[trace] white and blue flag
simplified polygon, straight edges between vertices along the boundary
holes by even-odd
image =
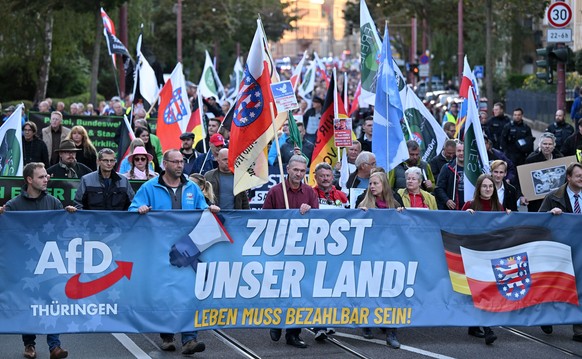
[[[373,130],[372,151],[376,156],[377,167],[382,167],[388,172],[409,157],[408,151],[400,123],[403,117],[403,108],[394,71],[388,29],[386,25],[384,38],[381,51],[379,75],[376,90]]]

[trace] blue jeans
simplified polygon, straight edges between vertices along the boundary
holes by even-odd
[[[181,335],[181,339],[182,345],[192,340],[196,340],[197,338],[197,331],[193,331],[191,332],[182,332]],[[168,333],[161,333],[160,336],[162,340],[167,339],[172,339],[174,338],[174,334]]]
[[[47,342],[49,349],[49,351],[51,351],[56,347],[60,347],[61,343],[59,339],[59,334],[48,334],[47,337]],[[31,345],[36,345],[35,341],[36,337],[36,335],[32,334],[26,334],[21,336],[24,344],[24,346]]]

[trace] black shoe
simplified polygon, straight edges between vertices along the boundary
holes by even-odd
[[[395,329],[390,331],[387,331],[386,337],[386,341],[387,345],[394,349],[399,349],[401,345],[397,338]]]
[[[185,355],[190,355],[199,352],[203,352],[205,349],[205,345],[203,342],[199,342],[196,340],[191,340],[189,341],[183,345],[182,350],[182,354]]]
[[[574,334],[572,339],[577,342],[582,342],[582,334]]]
[[[494,333],[490,328],[486,328],[485,331],[484,338],[485,336],[485,343],[488,345],[492,344],[497,338],[497,337]]]
[[[277,340],[278,342],[281,337],[282,333],[282,329],[270,329],[270,336],[271,340],[276,342]]]
[[[470,335],[479,338],[484,338],[485,336],[484,332],[482,331],[480,327],[469,327],[468,330],[468,335]]]
[[[320,342],[320,343],[324,342],[327,337],[326,330],[317,330],[315,333],[315,341]]]
[[[374,339],[374,336],[370,328],[362,328],[362,336],[366,339]]]
[[[552,334],[553,330],[553,327],[551,325],[548,325],[544,326],[540,326],[541,330],[546,334]]]
[[[307,348],[307,346],[305,342],[298,336],[300,335],[291,335],[286,338],[286,343],[297,348]]]

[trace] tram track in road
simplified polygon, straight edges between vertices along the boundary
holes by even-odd
[[[343,343],[334,337],[332,336],[327,336],[327,337],[326,341],[335,345],[343,350],[348,353],[358,358],[365,359],[372,359],[372,358],[363,353],[360,352],[355,349],[354,348]],[[306,329],[310,334],[315,335],[314,331],[310,329]]]
[[[574,352],[570,350],[556,345],[532,335],[511,327],[503,326],[499,327],[513,334],[540,344],[545,345],[554,349],[564,354],[579,358],[582,358],[582,355]]]
[[[215,329],[211,331],[219,340],[225,344],[230,347],[242,356],[246,358],[253,359],[260,359],[261,357],[249,348],[241,343],[233,337],[227,334],[221,330]]]

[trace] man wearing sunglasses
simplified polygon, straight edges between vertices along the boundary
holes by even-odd
[[[134,191],[126,177],[120,175],[113,170],[116,163],[116,156],[114,151],[108,148],[104,148],[98,152],[98,166],[97,171],[92,172],[82,177],[81,181],[74,200],[76,208],[88,210],[127,210],[133,199],[134,195]]]

